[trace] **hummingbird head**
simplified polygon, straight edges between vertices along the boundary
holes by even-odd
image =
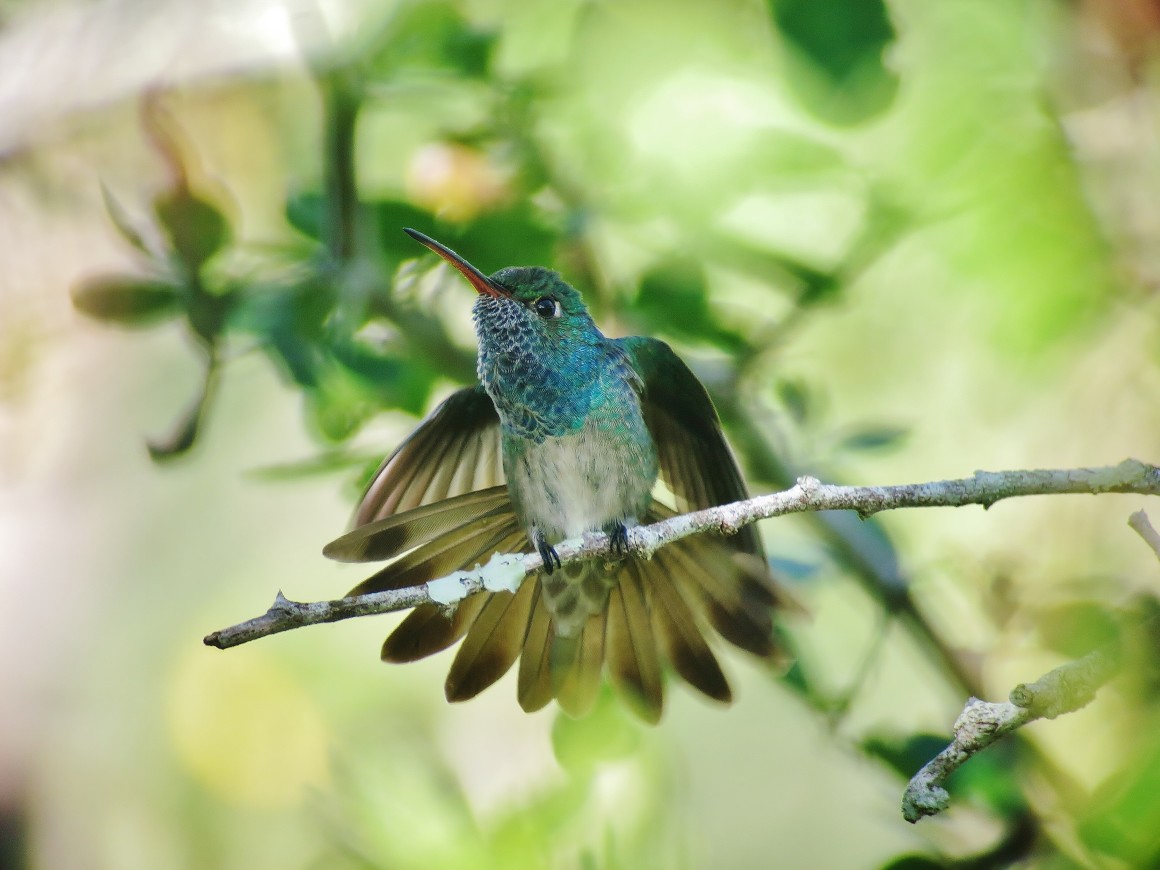
[[[412,229],[404,231],[457,268],[478,292],[472,313],[479,342],[478,375],[502,414],[510,419],[535,411],[536,404],[559,392],[561,401],[580,405],[580,393],[594,381],[598,372],[604,338],[592,320],[579,292],[566,283],[558,273],[542,267],[508,267],[488,276],[442,244]]]

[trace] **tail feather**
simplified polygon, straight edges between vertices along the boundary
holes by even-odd
[[[550,661],[550,653],[552,646],[552,631],[550,614],[542,594],[540,577],[525,579],[525,585],[532,585],[534,589],[531,613],[520,658],[520,662],[517,695],[520,706],[527,712],[534,712],[546,706],[553,698]]]
[[[732,552],[718,543],[703,536],[678,542],[668,548],[676,569],[673,574],[686,593],[686,599],[700,600],[714,629],[732,644],[761,658],[769,658],[775,654],[772,631],[772,614],[770,606],[763,603],[768,591],[732,564]]]
[[[647,588],[652,606],[652,615],[658,639],[668,661],[684,680],[707,696],[724,703],[729,703],[732,698],[731,690],[717,660],[704,638],[696,617],[672,579],[674,573],[670,555],[663,549],[653,557],[662,576],[652,576]]]
[[[451,665],[445,684],[445,693],[448,701],[455,702],[470,699],[494,683],[508,671],[519,655],[527,631],[533,596],[533,584],[529,583],[522,586],[516,593],[502,592],[491,594],[471,626]]]
[[[539,710],[555,698],[566,713],[581,717],[593,707],[605,669],[611,682],[643,719],[655,723],[663,712],[663,663],[705,696],[727,704],[733,694],[707,639],[709,625],[728,642],[765,659],[776,655],[771,618],[778,599],[762,560],[713,537],[695,536],[664,547],[649,562],[629,558],[608,575],[599,563],[588,563],[552,575],[528,577],[516,593],[480,593],[461,602],[451,617],[435,605],[421,605],[405,618],[383,644],[382,659],[393,662],[415,661],[463,641],[449,669],[444,691],[451,702],[470,699],[502,677],[519,658],[518,700],[525,711]],[[328,555],[346,559],[375,559],[403,553],[351,592],[359,594],[420,584],[482,561],[494,551],[526,551],[529,545],[504,487],[492,487],[394,515],[351,532],[328,547]],[[440,488],[459,485],[435,476],[414,485]],[[672,510],[655,503],[646,520],[672,515]],[[566,587],[549,594],[548,582]]]
[[[590,712],[598,695],[604,663],[606,615],[602,612],[589,616],[581,630],[573,636],[556,635],[551,639],[549,656],[552,691],[562,709],[570,715],[579,718]]]
[[[460,640],[471,626],[486,602],[485,596],[473,596],[460,603],[450,618],[436,605],[426,604],[416,607],[395,629],[385,640],[381,650],[381,659],[386,662],[399,663],[413,662],[446,649]]]
[[[629,561],[621,575],[620,580],[610,597],[607,613],[607,652],[609,671],[614,685],[619,689],[642,718],[651,723],[658,721],[663,708],[663,693],[659,658],[641,583],[639,563]]]

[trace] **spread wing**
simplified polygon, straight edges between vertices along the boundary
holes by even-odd
[[[356,511],[352,526],[359,527],[425,505],[436,503],[448,498],[504,484],[500,440],[499,417],[481,384],[454,392],[387,458],[375,474]]]
[[[643,416],[657,447],[660,478],[674,495],[678,514],[748,499],[743,478],[722,431],[715,408],[704,386],[666,343],[652,338],[630,337],[618,341],[630,357],[642,383],[641,394]],[[748,526],[729,538],[715,539],[699,536],[660,552],[667,560],[681,565],[680,577],[694,577],[710,622],[727,640],[763,658],[777,655],[772,633],[772,615],[779,598],[756,527]]]
[[[677,512],[682,513],[747,499],[748,493],[739,469],[722,432],[717,413],[705,388],[683,361],[663,341],[642,337],[629,337],[617,341],[629,355],[642,382],[642,405],[645,421],[657,447],[661,479],[675,496]],[[741,550],[765,561],[760,539],[751,525],[732,538]]]

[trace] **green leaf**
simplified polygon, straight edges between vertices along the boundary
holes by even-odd
[[[884,0],[768,0],[771,15],[781,34],[799,53],[809,69],[789,68],[788,78],[807,108],[823,119],[840,124],[859,123],[883,111],[892,101],[898,86],[897,76],[884,65],[883,53],[896,37]]]
[[[1115,866],[1146,867],[1160,866],[1160,744],[1160,732],[1153,726],[1140,728],[1132,737],[1125,764],[1106,778],[1090,801],[1077,826],[1077,832],[1085,844],[1120,860]]]
[[[559,230],[547,224],[529,205],[521,204],[503,210],[485,213],[465,224],[447,228],[446,239],[436,233],[435,238],[446,243],[453,242],[454,249],[487,274],[508,266],[531,265],[551,266],[555,259],[555,249],[560,237]]]
[[[881,870],[946,870],[947,862],[933,857],[919,854],[907,854],[890,860],[881,866]]]
[[[182,311],[182,300],[177,287],[164,281],[124,275],[110,275],[86,279],[72,291],[72,301],[77,310],[96,319],[133,327],[148,326],[174,317]]]
[[[811,415],[814,404],[813,394],[809,386],[805,381],[795,378],[781,378],[775,384],[775,393],[787,412],[796,424],[800,425],[808,420]]]
[[[361,381],[362,387],[369,396],[376,397],[381,408],[398,408],[417,415],[425,409],[434,379],[430,369],[415,360],[377,353],[358,341],[338,341],[330,343],[330,350],[335,360]]]
[[[380,40],[381,48],[370,61],[372,74],[388,79],[394,78],[402,71],[440,69],[453,71],[467,77],[481,78],[486,75],[496,34],[475,29],[452,4],[443,2],[427,2],[402,6],[395,14],[385,39]]]
[[[885,425],[878,426],[868,426],[844,437],[839,441],[837,446],[839,450],[852,451],[873,451],[891,449],[899,446],[909,433],[909,429],[904,427]]]
[[[188,407],[179,417],[170,434],[160,439],[151,439],[146,443],[151,457],[154,461],[164,461],[175,458],[187,452],[194,444],[204,421],[213,391],[214,380],[217,372],[216,358],[211,351],[207,363],[200,390]]]
[[[221,211],[211,203],[192,194],[186,186],[180,185],[159,195],[154,202],[154,210],[170,241],[175,253],[191,272],[197,272],[216,253],[228,243],[230,236],[230,226]]]
[[[552,728],[552,745],[557,760],[562,767],[576,775],[588,776],[598,764],[621,759],[635,752],[640,743],[641,727],[617,700],[609,686],[604,684],[592,712],[579,720],[562,713],[557,715]]]
[[[189,325],[195,334],[208,343],[212,343],[217,339],[229,318],[236,299],[232,294],[220,295],[207,293],[199,285],[194,287],[187,301]]]
[[[291,227],[306,236],[317,241],[322,241],[325,210],[325,199],[318,191],[301,191],[290,194],[285,203],[284,216]]]
[[[999,818],[1013,818],[1028,809],[1017,778],[1018,764],[1018,751],[1015,744],[1008,742],[1000,742],[975,755],[949,778],[948,787],[953,793],[988,807]]]
[[[127,242],[140,252],[149,255],[150,253],[141,236],[132,225],[124,210],[105,185],[101,183],[101,189],[102,197],[108,216],[119,233]]]
[[[987,807],[998,816],[1005,818],[1011,817],[1025,810],[1026,804],[1016,778],[1017,764],[1017,749],[1015,744],[1000,742],[973,757],[950,777],[945,785],[954,798],[970,800]],[[866,753],[881,760],[904,780],[908,780],[950,743],[950,735],[919,734],[903,738],[888,736],[871,736],[862,742],[861,747]]]
[[[634,306],[651,326],[690,341],[710,343],[732,353],[736,353],[745,348],[745,341],[738,333],[720,326],[709,305],[704,271],[699,261],[683,258],[673,258],[656,265],[642,276]]]
[[[1040,611],[1036,621],[1040,638],[1050,648],[1070,658],[1079,658],[1102,646],[1116,642],[1120,638],[1123,620],[1120,615],[1103,603],[1090,600],[1074,600]]]
[[[929,761],[946,747],[950,739],[947,735],[918,734],[904,737],[878,735],[867,737],[861,744],[862,750],[871,756],[879,759],[904,779],[908,780]]]

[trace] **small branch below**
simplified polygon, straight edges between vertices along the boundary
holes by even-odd
[[[1079,659],[1056,668],[1033,683],[1017,685],[1011,692],[1007,703],[987,703],[971,697],[953,726],[954,738],[951,744],[923,767],[910,781],[903,795],[902,810],[905,819],[913,823],[923,817],[937,814],[949,806],[949,796],[944,786],[946,779],[973,755],[989,746],[1005,735],[1036,719],[1050,719],[1082,708],[1093,700],[1097,691],[1121,669],[1119,651],[1113,646],[1106,646]],[[1142,509],[1131,515],[1128,522],[1160,559],[1160,536],[1152,526],[1146,513]]]
[[[948,777],[973,756],[1009,733],[1036,719],[1051,718],[1080,709],[1091,701],[1100,688],[1118,672],[1118,658],[1102,648],[1078,660],[1059,666],[1033,683],[1017,685],[1011,692],[1009,702],[995,703],[969,698],[953,727],[954,738],[950,745],[929,762],[910,780],[901,801],[904,819],[913,823],[925,816],[935,815],[949,806],[949,795],[944,786]]]

